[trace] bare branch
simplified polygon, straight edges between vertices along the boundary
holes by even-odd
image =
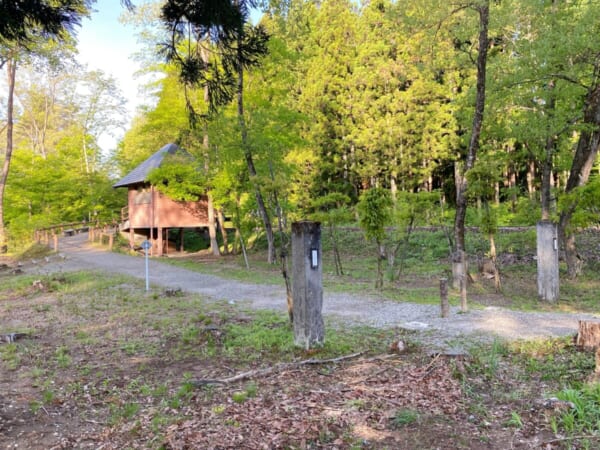
[[[195,380],[191,381],[191,385],[198,387],[213,384],[229,384],[251,378],[267,376],[275,372],[297,368],[306,365],[316,365],[336,363],[342,361],[358,357],[364,353],[362,352],[352,354],[334,358],[321,360],[313,358],[297,362],[288,363],[284,363],[262,369],[253,370],[241,373],[228,378],[212,380],[206,379]]]

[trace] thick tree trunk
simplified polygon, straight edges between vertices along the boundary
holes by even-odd
[[[600,144],[600,92],[600,83],[589,89],[586,99],[584,114],[584,123],[592,127],[581,132],[565,189],[565,193],[569,193],[579,187],[584,186],[587,182],[594,163],[597,157]],[[578,201],[574,199],[561,211],[559,223],[559,236],[564,248],[568,277],[573,280],[581,271],[582,264],[577,252],[574,234],[569,228],[571,219],[578,205]]]
[[[465,233],[465,221],[467,206],[467,182],[465,174],[474,166],[480,144],[480,136],[483,123],[485,104],[486,69],[489,40],[488,36],[489,20],[489,1],[487,0],[475,7],[479,15],[479,30],[477,66],[476,98],[472,129],[466,161],[463,170],[458,172],[456,187],[456,211],[454,227],[455,242],[454,259],[459,259],[462,267],[460,271],[462,280],[453,280],[461,285],[462,310],[466,310],[466,272]]]
[[[13,121],[14,99],[14,91],[16,75],[16,61],[12,59],[8,59],[7,64],[8,87],[7,104],[7,120],[6,131],[7,135],[5,156],[0,177],[0,254],[7,253],[8,249],[8,238],[4,218],[4,202],[6,186],[12,157],[13,145]]]

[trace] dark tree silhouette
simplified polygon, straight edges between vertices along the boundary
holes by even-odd
[[[60,0],[56,1],[40,0],[22,0],[18,1],[0,1],[0,44],[17,41],[28,42],[33,36],[50,37],[55,37],[65,32],[73,32],[75,26],[80,25],[81,18],[86,15],[91,4],[92,0]]]

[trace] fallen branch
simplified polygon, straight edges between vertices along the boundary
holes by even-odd
[[[214,384],[230,384],[239,381],[259,377],[263,377],[272,373],[284,370],[296,368],[306,365],[317,365],[334,363],[354,358],[359,356],[364,352],[361,352],[330,359],[315,359],[313,358],[297,362],[289,363],[282,363],[275,366],[269,367],[262,369],[258,369],[245,372],[227,378],[216,380],[209,380],[205,379],[193,380],[190,382],[193,386],[198,387]]]

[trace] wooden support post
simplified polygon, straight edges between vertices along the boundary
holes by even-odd
[[[184,251],[184,230],[183,228],[179,228],[179,251],[183,253]]]
[[[158,227],[157,246],[157,256],[162,256],[164,248],[163,247],[163,229],[161,226],[159,229]]]
[[[55,233],[53,233],[53,248],[55,252],[58,252],[59,247],[58,246],[58,235]]]
[[[110,233],[109,236],[109,244],[108,242],[109,250],[111,250],[112,252],[114,241],[114,234]]]
[[[447,318],[449,315],[448,289],[448,278],[440,278],[440,290],[441,312],[441,318]]]
[[[322,278],[322,259],[320,223],[316,222],[303,221],[292,223],[292,264],[293,278],[292,291],[293,303],[292,307],[293,315],[294,340],[295,345],[307,349],[323,345],[325,332],[322,314],[323,295]]]

